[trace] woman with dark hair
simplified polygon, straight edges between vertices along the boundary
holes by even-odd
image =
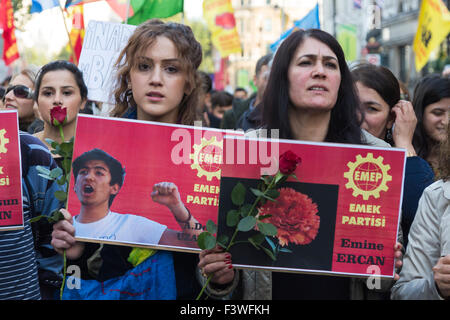
[[[67,119],[63,125],[63,132],[66,141],[70,140],[75,135],[77,115],[86,103],[88,90],[86,85],[83,79],[83,75],[76,65],[70,62],[62,60],[58,60],[49,63],[43,66],[38,73],[36,80],[34,99],[38,106],[39,111],[44,122],[44,130],[35,134],[36,138],[37,137],[51,149],[51,147],[44,139],[49,138],[60,143],[62,142],[59,130],[52,122],[50,111],[55,107],[66,108],[67,114]]]
[[[277,52],[278,59],[274,59],[262,103],[264,104],[263,121],[267,129],[279,129],[281,138],[347,143],[362,143],[365,138],[361,135],[360,124],[357,115],[357,110],[359,102],[351,75],[346,63],[343,51],[338,42],[328,33],[315,29],[295,31],[280,47]],[[318,70],[314,70],[319,55],[311,54],[317,46],[327,48],[328,55],[323,54]],[[305,127],[314,128],[314,132],[321,133],[316,137],[303,137],[299,130],[309,130]],[[298,77],[296,73],[309,69],[313,73],[307,81]],[[297,96],[306,102],[297,106],[294,100]],[[303,52],[299,52],[304,43],[306,47]],[[301,83],[296,83],[295,78]]]
[[[295,31],[281,44],[274,58],[269,78],[262,102],[263,106],[263,127],[272,130],[279,130],[279,138],[321,142],[331,142],[388,146],[385,142],[360,129],[360,121],[357,115],[359,101],[350,72],[346,64],[344,54],[336,39],[324,31],[313,29]],[[241,274],[241,298],[248,299],[359,299],[364,298],[363,287],[365,283],[343,277],[336,277],[313,275],[306,275],[244,270]],[[218,248],[201,252],[199,266],[204,275],[213,275],[212,280],[223,287],[213,285],[206,289],[210,296],[223,296],[224,286],[228,285],[230,291],[237,282],[237,276],[233,269],[229,268],[232,256]],[[398,242],[395,247],[395,258],[401,257],[401,246]],[[401,265],[401,261],[396,261],[397,268]]]
[[[427,161],[437,173],[438,169],[439,144],[447,139],[447,130],[449,122],[450,96],[450,78],[435,74],[424,77],[416,86],[414,91],[413,104],[418,121],[414,134],[413,141],[414,148],[419,156]]]
[[[400,100],[401,94],[400,83],[390,70],[382,66],[377,66],[370,64],[361,64],[352,69],[352,75],[355,81],[361,103],[362,117],[363,121],[362,127],[376,137],[384,140],[394,147],[404,148],[407,153],[402,211],[402,225],[404,246],[407,247],[409,230],[417,209],[418,202],[425,188],[434,181],[433,171],[426,161],[416,155],[412,142],[413,136],[417,121],[412,104],[408,101]]]

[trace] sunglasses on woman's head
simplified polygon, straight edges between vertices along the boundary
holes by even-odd
[[[14,94],[17,98],[21,98],[30,99],[33,97],[33,94],[31,89],[23,85],[17,85],[6,88],[5,96],[12,90]]]

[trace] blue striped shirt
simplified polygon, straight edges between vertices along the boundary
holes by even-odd
[[[20,143],[22,167],[23,210],[24,216],[24,228],[19,230],[5,231],[0,231],[0,299],[41,299],[38,276],[38,267],[60,273],[62,264],[60,259],[49,245],[50,233],[45,237],[47,241],[39,244],[43,249],[46,245],[52,254],[42,255],[40,246],[35,249],[32,229],[30,223],[30,218],[43,214],[50,214],[53,210],[61,207],[61,203],[53,196],[55,191],[61,188],[58,184],[39,176],[35,167],[39,165],[51,169],[57,166],[45,145],[36,138],[24,132],[20,132]]]

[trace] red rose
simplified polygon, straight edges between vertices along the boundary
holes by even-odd
[[[289,150],[288,150],[280,156],[279,168],[280,172],[286,175],[289,175],[293,173],[296,169],[297,165],[301,163],[301,158],[296,155],[296,154]]]
[[[299,245],[304,245],[309,243],[315,239],[318,233],[321,218],[317,215],[318,209],[317,205],[308,196],[297,191],[291,188],[279,188],[280,195],[276,202],[268,201],[259,208],[259,216],[272,215],[262,221],[272,223],[277,229],[277,237],[281,246],[285,246],[291,243]]]
[[[54,126],[63,125],[66,120],[67,114],[67,108],[59,106],[55,106],[50,110],[51,122]]]

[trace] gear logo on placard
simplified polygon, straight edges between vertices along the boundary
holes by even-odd
[[[387,182],[392,180],[392,176],[387,173],[391,169],[389,164],[383,164],[384,158],[381,156],[374,158],[372,153],[368,153],[366,157],[363,157],[357,154],[355,162],[348,162],[347,164],[349,171],[344,173],[344,177],[348,179],[348,183],[344,186],[348,189],[353,189],[353,196],[356,197],[360,195],[362,196],[364,200],[368,200],[371,195],[375,198],[380,198],[380,192],[382,191],[386,192],[388,189]]]
[[[1,129],[0,132],[0,153],[7,153],[7,149],[5,145],[8,143],[9,143],[9,139],[5,137],[6,131],[5,129]]]
[[[194,153],[189,156],[193,161],[190,168],[197,170],[197,176],[200,177],[205,176],[208,181],[212,181],[213,178],[220,180],[220,175],[221,171],[220,167],[222,163],[223,149],[223,143],[218,141],[214,135],[209,141],[202,137],[200,144],[193,144]]]

